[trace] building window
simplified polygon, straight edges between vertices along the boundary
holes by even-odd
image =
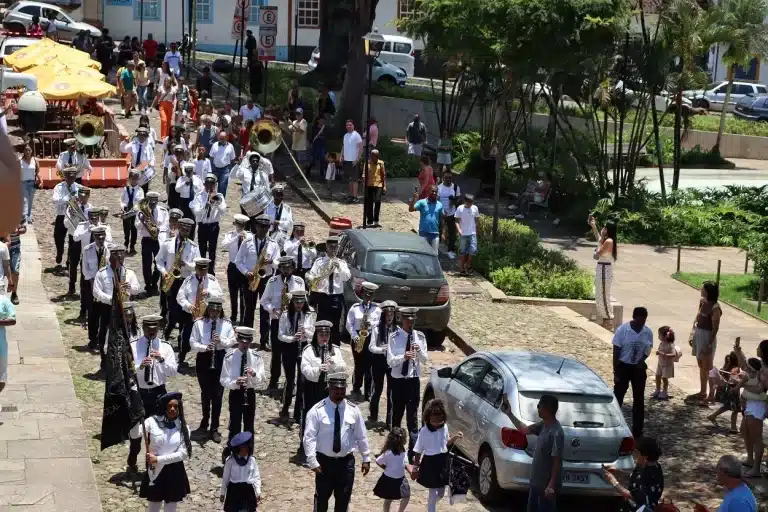
[[[398,18],[408,18],[412,17],[415,13],[415,0],[398,0]]]
[[[247,22],[248,25],[259,25],[259,7],[268,5],[267,0],[251,0],[251,6],[249,15]]]
[[[161,0],[137,0],[134,4],[134,19],[138,20],[142,18],[140,8],[143,12],[143,20],[161,20]]]
[[[298,0],[298,7],[297,11],[298,17],[298,21],[297,26],[300,28],[319,28],[320,24],[320,0]]]
[[[214,17],[213,0],[196,0],[196,21],[199,23],[208,24],[213,23]]]

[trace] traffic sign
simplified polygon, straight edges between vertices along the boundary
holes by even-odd
[[[238,40],[241,38],[243,30],[243,25],[242,18],[238,15],[236,7],[236,12],[233,18],[231,34],[233,39]]]
[[[278,10],[277,6],[259,6],[259,29],[272,28],[277,29],[277,20]]]
[[[276,61],[276,53],[277,31],[276,27],[261,27],[259,32],[258,51],[258,58],[262,61]]]

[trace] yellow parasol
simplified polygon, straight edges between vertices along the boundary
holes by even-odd
[[[58,44],[49,39],[41,39],[41,40],[19,50],[4,58],[4,64],[14,66],[17,60],[23,59],[40,53],[55,46]]]
[[[43,95],[46,100],[76,100],[84,97],[89,98],[102,98],[108,96],[114,95],[116,91],[115,87],[103,81],[94,79],[84,79],[84,77],[71,73],[52,76],[47,76],[41,79],[38,83],[38,90]]]
[[[97,70],[100,69],[100,65],[97,61],[91,60],[89,55],[78,50],[55,43],[51,44],[46,44],[36,43],[36,44],[16,52],[5,58],[4,62],[11,66],[17,71],[24,71],[30,68],[41,65],[45,65],[54,60],[58,61],[65,64],[77,67],[90,67]]]
[[[92,68],[75,65],[68,65],[56,59],[50,61],[44,65],[39,65],[28,69],[24,72],[37,76],[39,80],[49,78],[53,78],[57,75],[76,75],[85,78],[103,81],[105,77],[100,72]]]

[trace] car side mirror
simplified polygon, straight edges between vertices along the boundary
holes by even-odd
[[[451,367],[444,367],[439,369],[438,368],[437,373],[438,377],[443,378],[452,378],[452,374],[453,370]]]

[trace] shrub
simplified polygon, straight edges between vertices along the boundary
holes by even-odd
[[[419,171],[419,163],[418,158],[412,155],[408,155],[406,146],[402,144],[393,143],[388,137],[380,137],[377,147],[380,153],[380,159],[384,161],[387,175],[388,178],[399,178],[414,177],[418,175]]]
[[[588,272],[582,269],[569,270],[553,268],[538,261],[533,261],[518,268],[506,267],[492,272],[490,276],[494,285],[509,295],[566,299],[593,299],[593,285],[592,278]]]
[[[539,255],[542,250],[538,234],[528,226],[506,219],[499,219],[499,226],[497,241],[492,243],[492,217],[482,216],[477,221],[478,254],[473,261],[474,267],[487,276],[494,270],[505,267],[518,267]]]

